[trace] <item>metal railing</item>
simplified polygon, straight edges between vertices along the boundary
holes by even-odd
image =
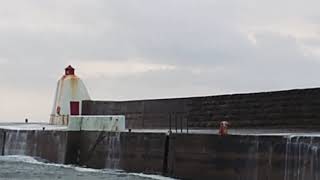
[[[180,133],[185,133],[183,132],[189,133],[189,124],[188,120],[183,113],[170,113],[168,114],[169,124],[169,132],[172,133],[174,129],[175,133],[179,133],[180,130]]]

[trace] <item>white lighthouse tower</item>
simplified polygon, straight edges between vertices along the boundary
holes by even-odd
[[[81,115],[82,100],[90,100],[89,94],[84,84],[80,78],[75,75],[75,69],[70,65],[65,69],[65,73],[58,82],[52,111],[50,118],[50,124],[68,125],[70,115],[74,116]]]

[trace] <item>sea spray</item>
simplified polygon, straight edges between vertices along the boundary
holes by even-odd
[[[32,148],[31,152],[32,151],[30,154],[32,154],[33,157],[36,157],[38,155],[37,152],[38,147],[38,143],[33,143]],[[37,139],[38,139],[38,131],[34,131],[34,138]]]
[[[318,154],[319,145],[312,136],[307,137],[303,136],[288,136],[286,141],[285,158],[284,180],[319,180],[319,152]]]
[[[26,154],[27,138],[27,133],[23,132],[21,132],[18,130],[16,131],[8,131],[6,136],[7,136],[5,144],[5,149],[4,154],[7,155],[24,155]]]
[[[71,165],[67,165],[50,163],[45,163],[33,157],[18,155],[11,155],[9,156],[0,156],[0,179],[15,179],[19,180],[32,179],[59,179],[74,180],[72,179],[85,180],[89,179],[96,180],[106,180],[104,179],[113,180],[174,180],[173,178],[169,178],[157,175],[149,175],[137,173],[128,173],[121,171],[109,169],[105,169],[101,170],[79,167]]]
[[[246,153],[246,160],[243,162],[245,163],[244,166],[245,173],[238,177],[239,179],[240,180],[258,180],[259,174],[259,146],[260,141],[259,140],[259,136],[255,136],[252,140],[251,137],[242,142],[242,145],[247,147],[248,148],[245,153]]]
[[[109,133],[107,139],[108,137],[108,142],[107,144],[108,148],[106,162],[106,168],[115,169],[119,169],[120,167],[120,160],[121,148],[120,139],[121,135],[120,132],[112,132],[114,133]]]
[[[288,177],[290,173],[289,170],[290,170],[289,165],[289,161],[288,157],[289,159],[288,155],[292,152],[289,150],[291,150],[290,148],[291,144],[291,140],[293,137],[294,136],[290,136],[286,137],[287,139],[286,143],[285,158],[285,165],[284,169],[285,167],[284,172],[285,170],[284,175],[284,180],[289,180]]]

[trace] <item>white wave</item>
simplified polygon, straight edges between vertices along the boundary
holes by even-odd
[[[123,174],[127,175],[131,175],[143,177],[152,179],[157,180],[178,180],[172,178],[160,176],[161,175],[149,175],[141,173],[127,173],[121,170],[113,169],[102,169],[104,170],[89,168],[81,167],[72,165],[68,165],[52,163],[47,163],[39,161],[38,158],[29,156],[21,155],[8,155],[4,156],[0,156],[0,161],[15,162],[23,162],[31,164],[35,164],[42,165],[59,167],[64,168],[70,168],[75,170],[79,172],[88,172],[101,173],[117,175],[123,175]]]
[[[17,155],[7,155],[5,156],[0,156],[0,160],[2,161],[13,162],[22,162],[34,164],[41,164],[43,163],[39,161],[34,158],[29,156]]]
[[[157,180],[177,180],[179,179],[175,179],[171,178],[158,175],[151,175],[140,173],[129,173],[129,174],[137,176],[144,177]]]
[[[38,158],[29,156],[21,155],[7,155],[5,156],[0,156],[0,161],[15,162],[23,162],[31,164],[37,164],[51,166],[66,168],[71,168],[77,171],[82,172],[102,172],[102,170],[95,169],[89,168],[85,168],[72,165],[68,165],[52,163],[47,163],[39,161]]]
[[[84,172],[102,172],[102,170],[95,169],[89,168],[78,167],[76,166],[66,165],[64,166],[73,167],[73,169],[77,170],[75,171]]]

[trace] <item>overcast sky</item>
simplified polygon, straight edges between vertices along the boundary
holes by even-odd
[[[120,100],[150,98],[177,97],[249,92],[316,87],[320,87],[320,0],[225,0],[59,0],[55,1],[31,0],[0,0],[0,121],[23,121],[26,116],[32,121],[48,121],[57,80],[62,76],[65,66],[72,64],[86,84],[92,98],[102,100]]]

